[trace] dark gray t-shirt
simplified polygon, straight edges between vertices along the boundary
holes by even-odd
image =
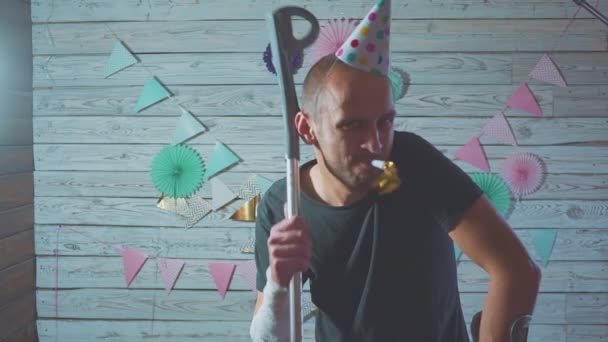
[[[371,194],[357,203],[343,207],[330,207],[301,193],[301,215],[311,228],[313,251],[310,270],[304,274],[305,281],[309,279],[312,301],[320,309],[316,321],[316,340],[320,342],[331,341],[362,341],[467,342],[468,337],[459,298],[453,243],[447,233],[482,193],[466,173],[420,136],[407,132],[396,132],[391,158],[397,164],[402,182],[400,189],[388,195]],[[283,219],[283,205],[286,201],[286,183],[284,178],[274,183],[264,196],[257,210],[255,257],[257,267],[257,290],[262,291],[266,282],[265,271],[269,264],[267,242],[271,226]],[[310,167],[315,161],[310,161],[301,167]]]

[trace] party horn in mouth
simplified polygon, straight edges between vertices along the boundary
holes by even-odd
[[[396,165],[393,161],[373,160],[371,165],[383,171],[381,175],[376,179],[375,186],[380,194],[387,194],[392,192],[398,189],[401,183]]]

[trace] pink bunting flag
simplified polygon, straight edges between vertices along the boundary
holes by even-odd
[[[237,267],[240,273],[245,279],[249,285],[251,289],[255,292],[257,292],[256,283],[256,276],[257,270],[255,260],[244,261],[239,263]]]
[[[481,133],[490,136],[494,138],[498,141],[505,144],[509,144],[513,146],[517,146],[513,133],[505,117],[502,112],[498,112],[481,130]]]
[[[126,286],[129,287],[133,280],[140,270],[148,258],[148,255],[136,250],[124,247],[121,248]]]
[[[536,116],[543,117],[543,113],[534,96],[526,83],[524,81],[511,96],[507,101],[507,106],[519,110],[532,114]]]
[[[221,298],[223,300],[231,282],[236,266],[236,264],[227,262],[210,262],[208,265],[208,269],[214,280]]]
[[[455,157],[456,158],[466,162],[484,171],[489,172],[490,170],[485,154],[481,146],[477,137],[473,137],[475,138],[470,139],[467,143],[456,152]]]
[[[165,292],[170,293],[185,264],[184,260],[161,258],[157,258],[157,262],[159,270],[161,274],[162,279],[165,286]]]
[[[566,83],[559,69],[552,59],[545,53],[537,64],[529,74],[531,78],[551,84],[562,87],[567,87]]]

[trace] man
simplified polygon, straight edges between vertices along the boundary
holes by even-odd
[[[301,216],[285,220],[286,186],[285,179],[277,181],[265,194],[258,208],[255,255],[258,271],[257,280],[258,296],[250,332],[253,341],[287,341],[289,337],[288,284],[294,272],[304,272],[304,281],[310,281],[312,302],[320,309],[316,321],[316,341],[469,341],[459,298],[453,242],[490,275],[489,289],[483,308],[480,341],[508,341],[510,324],[518,317],[533,312],[540,279],[540,271],[512,230],[494,209],[482,192],[463,171],[423,138],[411,132],[395,132],[393,126],[395,115],[390,85],[384,69],[380,73],[353,66],[352,59],[337,58],[338,53],[323,58],[311,68],[304,82],[302,111],[296,115],[295,124],[300,137],[314,148],[315,159],[301,166]],[[395,161],[402,183],[398,190],[381,196],[373,187],[380,172],[370,164],[375,159]]]

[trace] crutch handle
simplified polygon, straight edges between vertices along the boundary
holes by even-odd
[[[271,49],[273,60],[282,96],[283,111],[285,123],[285,126],[290,134],[286,135],[287,159],[294,158],[299,159],[299,143],[298,136],[295,131],[294,118],[299,109],[290,62],[292,57],[299,52],[301,52],[315,41],[319,33],[319,23],[313,14],[303,8],[291,6],[285,6],[277,9],[267,16],[267,22],[270,34],[271,42]],[[293,33],[292,18],[299,17],[304,19],[310,23],[310,29],[306,35],[301,39],[297,39]]]
[[[528,335],[528,329],[533,316],[529,315],[525,315],[518,318],[511,324],[510,335],[511,342],[526,342]],[[478,311],[473,317],[470,324],[471,334],[474,342],[480,342],[479,339],[482,311]]]

